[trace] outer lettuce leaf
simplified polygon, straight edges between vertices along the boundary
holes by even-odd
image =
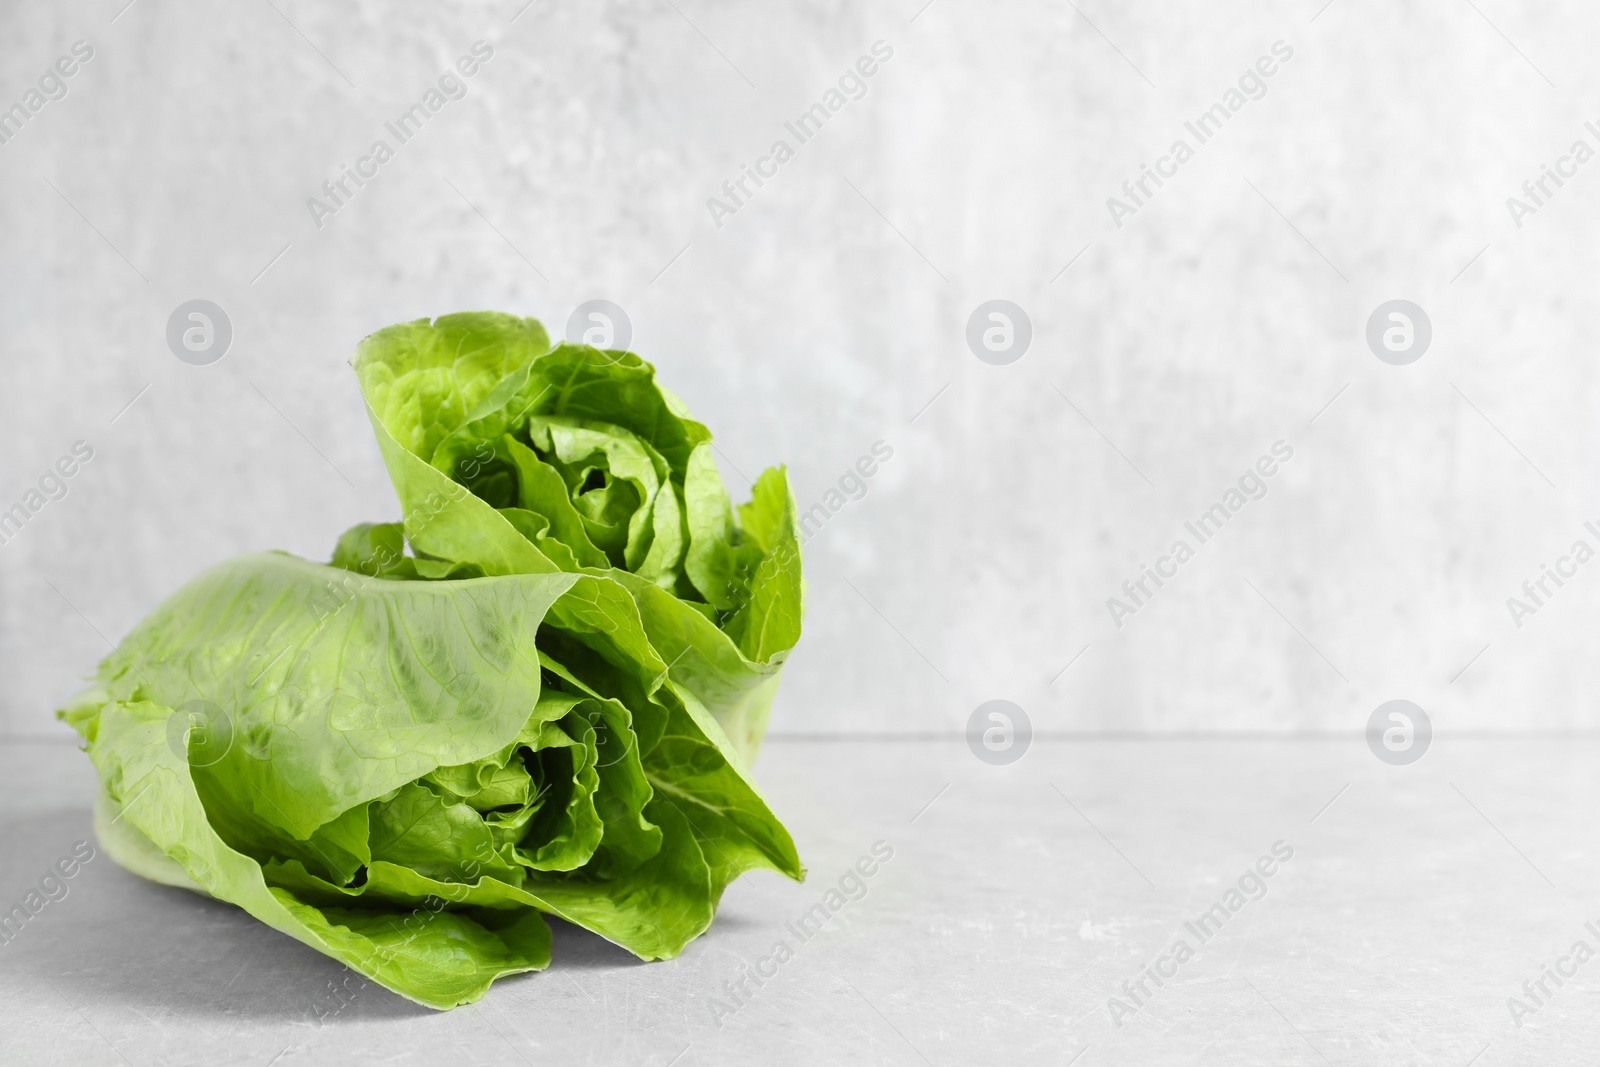
[[[733,612],[740,604],[742,591],[748,588],[748,576],[763,555],[758,545],[737,545],[737,527],[734,513],[713,458],[711,446],[707,443],[697,446],[691,454],[685,476],[685,493],[689,542],[684,571],[705,601],[720,612]]]
[[[418,556],[478,564],[489,575],[559,572],[559,567],[489,503],[476,496],[396,441],[378,413],[369,406],[368,414],[403,510],[405,535]]]
[[[645,757],[646,772],[658,795],[682,813],[693,830],[710,868],[713,900],[719,899],[724,888],[745,871],[759,866],[799,879],[804,875],[792,839],[740,768],[730,744],[714,720],[691,704],[676,702],[661,743]]]
[[[384,985],[422,1004],[442,1009],[479,999],[497,977],[547,967],[550,956],[550,934],[538,911],[509,912],[480,908],[447,911],[433,908],[369,910],[314,906],[285,888],[268,886],[258,861],[229,847],[212,829],[186,764],[166,744],[172,709],[147,702],[103,704],[95,718],[88,751],[116,814],[105,821],[126,825],[121,838],[101,834],[113,857],[126,864],[129,845],[112,846],[134,834],[150,843],[145,852],[179,865],[196,887],[239,906],[259,920],[348,965]]]
[[[711,924],[719,894],[713,894],[711,872],[687,820],[678,807],[655,798],[645,809],[645,817],[663,830],[663,845],[653,858],[627,874],[593,883],[580,877],[533,874],[528,878],[527,891],[536,895],[554,914],[591,930],[647,960],[672,958]]]
[[[749,660],[764,663],[772,661],[792,648],[800,636],[803,590],[795,503],[787,485],[786,473],[782,467],[766,470],[753,485],[751,501],[739,507],[746,536],[762,551],[762,557],[749,580],[747,598],[724,628]]]
[[[673,956],[705,929],[729,880],[758,865],[801,877],[792,841],[740,770],[739,756],[712,717],[682,699],[645,633],[633,598],[615,581],[585,574],[547,573],[451,580],[377,578],[276,553],[235,559],[202,575],[153,612],[102,666],[100,683],[62,714],[86,737],[106,790],[102,834],[112,855],[139,873],[229,900],[410,998],[438,1007],[475,999],[496,975],[544,966],[549,936],[515,911],[548,912],[579,923],[648,959]],[[121,767],[133,757],[110,743],[135,727],[166,804],[180,813],[176,820],[143,813]],[[468,963],[447,964],[398,954],[420,926]],[[392,544],[390,533],[374,528],[340,541],[343,548]],[[202,739],[187,733],[196,700],[215,708]]]
[[[758,663],[746,657],[729,636],[704,615],[686,606],[684,602],[658,587],[626,573],[616,573],[616,580],[632,592],[647,632],[662,658],[671,664],[670,673],[674,688],[685,701],[701,706],[723,731],[742,766],[750,768],[765,732],[771,705],[780,679],[781,663]]]
[[[102,667],[101,684],[112,699],[149,700],[174,709],[199,700],[220,708],[226,718],[212,727],[231,732],[232,746],[200,772],[201,795],[302,841],[349,809],[410,783],[440,765],[473,761],[515,739],[538,699],[541,683],[535,633],[558,599],[584,579],[561,573],[443,583],[374,579],[273,553],[238,558],[210,569],[166,601],[135,628]]]
[[[385,328],[363,340],[352,362],[369,406],[409,452],[430,458],[439,443],[472,415],[477,406],[501,381],[550,349],[549,337],[539,321],[490,312],[469,312],[442,316],[430,322],[424,319]]]

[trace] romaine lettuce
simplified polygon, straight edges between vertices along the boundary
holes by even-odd
[[[634,354],[551,344],[538,322],[485,312],[392,326],[364,340],[353,362],[403,511],[403,523],[363,524],[341,535],[329,565],[275,553],[240,557],[205,572],[149,614],[101,665],[94,685],[58,714],[80,732],[102,781],[95,825],[109,855],[136,874],[224,899],[410,999],[441,1009],[478,999],[496,977],[549,964],[548,913],[585,927],[647,959],[671,958],[708,927],[725,887],[758,866],[803,878],[792,840],[748,778],[784,658],[799,636],[802,594],[795,511],[781,467],[764,473],[736,518],[710,457],[710,437]]]

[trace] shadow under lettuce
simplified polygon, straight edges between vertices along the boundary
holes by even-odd
[[[300,1024],[309,1027],[436,1016],[440,1013],[396,995],[330,958],[266,926],[237,907],[181,889],[151,883],[119,868],[96,844],[87,808],[29,813],[9,821],[0,842],[0,912],[42,902],[38,911],[0,936],[0,956],[8,983],[52,984],[72,1009],[126,1007],[148,1017],[223,1018],[240,1022]],[[621,970],[643,965],[633,954],[580,928],[551,917],[554,957],[547,971],[505,977],[495,984],[523,992],[556,969]],[[61,877],[57,862],[85,854],[84,841],[95,850],[89,860],[77,862],[71,877]]]

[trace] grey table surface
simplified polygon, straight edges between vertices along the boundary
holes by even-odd
[[[1426,1064],[1485,1067],[1593,1062],[1600,1033],[1600,963],[1572,955],[1576,941],[1600,949],[1600,858],[1592,845],[1600,741],[1582,738],[1439,738],[1419,764],[1393,768],[1375,760],[1360,740],[1036,740],[1021,762],[1002,768],[979,763],[960,739],[916,741],[772,739],[757,766],[758,779],[792,829],[811,873],[804,885],[754,873],[731,886],[714,927],[675,961],[646,965],[582,930],[558,925],[551,968],[499,982],[480,1003],[442,1014],[414,1006],[222,903],[140,881],[98,855],[0,951],[0,1063],[11,1064],[570,1064],[696,1065],[761,1063],[1267,1065]],[[91,768],[73,745],[28,741],[0,750],[0,908],[20,902],[56,860],[90,837]],[[819,932],[802,941],[790,924],[829,899],[838,906]],[[858,887],[846,875],[879,841],[894,854]],[[1236,906],[1202,944],[1188,925],[1217,903]],[[1278,843],[1293,854],[1258,883],[1246,873]],[[1143,974],[1160,960],[1161,986]],[[771,963],[780,940],[793,954]]]

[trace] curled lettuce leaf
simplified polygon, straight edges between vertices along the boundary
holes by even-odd
[[[480,568],[486,574],[573,572],[609,575],[634,595],[650,641],[665,654],[673,686],[719,722],[748,766],[764,734],[777,675],[799,636],[803,598],[796,510],[783,467],[769,469],[754,482],[751,500],[735,510],[718,475],[708,430],[656,381],[654,369],[632,353],[564,344],[536,353],[537,324],[496,314],[470,313],[392,326],[365,339],[353,360],[384,458],[402,504],[405,538],[431,563]],[[504,375],[489,386],[484,367]]]
[[[539,912],[567,917],[647,959],[670,957],[705,929],[730,878],[758,866],[801,877],[792,841],[743,772],[715,720],[691,713],[667,683],[665,665],[646,639],[632,600],[610,579],[564,573],[435,580],[375,578],[277,553],[237,558],[202,575],[149,615],[102,665],[96,688],[62,714],[84,735],[104,786],[102,835],[112,856],[233,903],[418,1002],[442,1008],[474,999],[499,975],[545,966],[549,942]]]

